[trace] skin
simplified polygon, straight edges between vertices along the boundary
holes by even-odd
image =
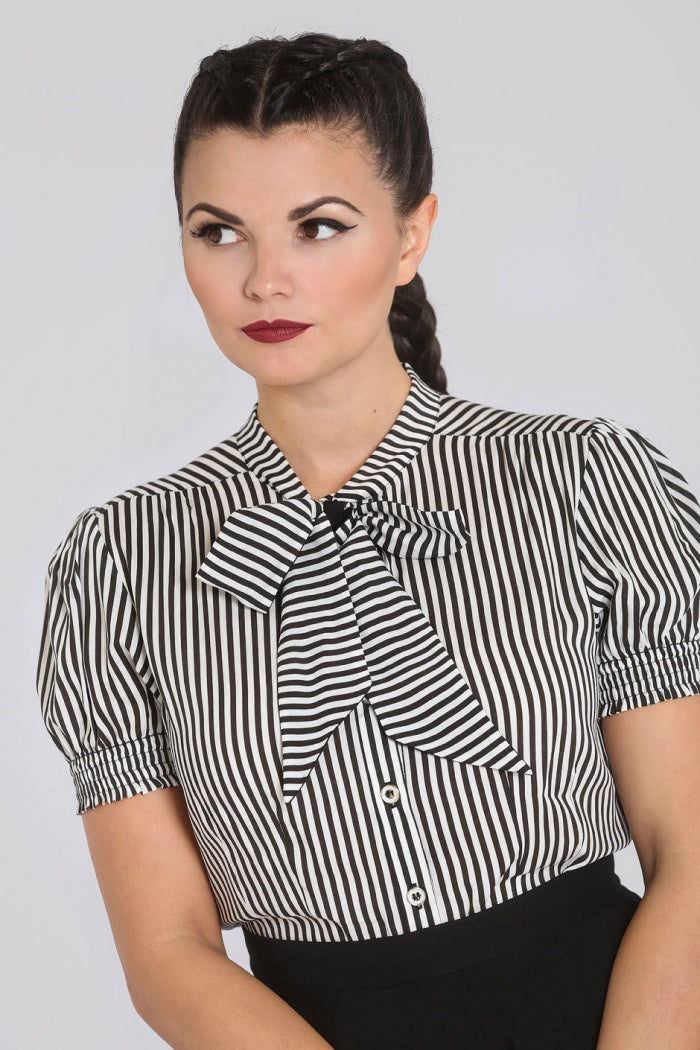
[[[183,258],[187,278],[217,345],[231,362],[254,378],[258,393],[258,420],[279,446],[309,493],[316,498],[336,490],[353,475],[389,430],[405,400],[411,382],[395,354],[388,322],[395,287],[411,281],[426,251],[437,212],[437,196],[428,194],[409,217],[398,217],[390,189],[376,178],[361,136],[293,126],[264,137],[226,128],[191,144],[183,170]],[[257,343],[241,330],[245,324],[279,317],[313,325],[292,341],[274,344]],[[289,220],[288,212],[328,194],[339,197],[353,205],[330,203],[314,209],[305,218]],[[242,223],[226,224],[201,203],[236,215]],[[205,237],[193,237],[193,229],[201,222],[216,224]],[[318,222],[324,218],[352,227],[341,233]]]
[[[610,979],[597,1050],[697,1050],[700,1045],[700,695],[692,695],[614,714],[601,720],[601,729],[612,772],[644,876],[645,892],[619,946]]]
[[[259,418],[313,496],[333,491],[357,470],[391,426],[406,397],[409,379],[395,356],[387,322],[394,286],[411,280],[427,247],[438,204],[431,193],[403,224],[394,212],[390,192],[375,179],[359,139],[334,137],[321,130],[286,129],[266,139],[227,130],[195,144],[186,161],[183,188],[184,214],[201,200],[237,214],[246,221],[220,246],[188,235],[195,220],[217,218],[198,211],[183,227],[183,254],[188,279],[216,342],[229,360],[256,379]],[[82,816],[88,844],[132,1000],[140,1015],[176,1050],[328,1050],[328,1044],[277,995],[226,957],[216,907],[179,788],[166,788],[92,809]],[[700,1033],[700,695],[667,701],[606,717],[600,725],[608,757],[644,875],[645,894],[621,942],[611,977],[597,1050],[699,1050]],[[340,195],[360,209],[362,217],[342,205],[328,205],[309,214],[357,224],[354,230],[316,242],[286,217],[289,211],[324,194]],[[313,328],[287,344],[254,343],[239,329],[252,321],[279,317],[313,323]]]

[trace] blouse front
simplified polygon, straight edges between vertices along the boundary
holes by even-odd
[[[329,501],[312,499],[253,411],[239,430],[173,473],[130,489],[80,513],[49,561],[37,679],[44,723],[72,769],[79,811],[161,787],[180,785],[224,927],[242,926],[265,937],[319,941],[359,940],[408,932],[474,914],[624,847],[631,839],[606,756],[599,721],[627,709],[700,693],[700,505],[682,475],[647,438],[617,420],[510,411],[435,392],[406,364],[412,385],[395,423],[362,467]]]

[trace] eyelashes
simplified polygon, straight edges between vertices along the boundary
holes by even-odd
[[[226,230],[232,233],[234,232],[232,228],[221,224],[213,223],[203,220],[190,229],[190,235],[195,238],[205,238],[215,245],[222,243],[231,243],[223,241],[221,230]]]
[[[204,220],[189,229],[190,235],[195,238],[205,239],[214,246],[237,243],[233,238],[225,240],[226,232],[230,234],[238,233],[233,228],[224,224]],[[334,239],[335,236],[355,227],[333,219],[317,218],[308,219],[301,223],[299,229],[307,233],[311,231],[330,230],[335,231],[328,236],[306,236],[302,238],[310,241]]]
[[[301,223],[300,229],[330,229],[340,233],[344,232],[355,227],[343,224],[337,220],[319,218],[317,219],[308,219]],[[313,237],[307,239],[318,240],[333,239],[330,237]]]

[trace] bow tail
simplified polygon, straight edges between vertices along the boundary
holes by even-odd
[[[529,766],[497,728],[423,613],[386,568],[366,532],[356,528],[342,550],[343,565],[354,604],[372,684],[370,698],[378,718],[386,734],[404,744],[453,760],[510,771],[532,772]]]
[[[329,521],[325,516],[319,518],[308,541],[300,552],[286,579],[281,601],[282,609],[277,661],[277,697],[282,745],[283,799],[288,804],[304,783],[333,732],[370,689],[371,683],[354,610],[335,538]]]

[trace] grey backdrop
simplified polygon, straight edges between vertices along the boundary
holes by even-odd
[[[438,316],[450,391],[480,402],[517,409],[612,416],[640,429],[668,454],[700,493],[698,438],[700,235],[698,114],[700,7],[689,1],[564,3],[560,0],[455,4],[357,0],[334,8],[319,0],[263,0],[247,8],[218,0],[122,1],[119,6],[68,2],[20,5],[6,0],[0,28],[3,145],[3,443],[5,476],[2,634],[4,681],[0,800],[4,827],[1,1050],[146,1050],[166,1045],[142,1023],[131,1007],[92,870],[66,764],[42,727],[33,683],[48,558],[79,511],[131,486],[175,469],[241,425],[255,399],[254,383],[228,363],[212,341],[183,276],[170,174],[172,136],[180,102],[200,58],[220,45],[235,46],[251,36],[314,30],[384,39],[403,52],[426,94],[435,147],[440,216],[422,271]],[[615,858],[622,879],[640,893],[643,881],[631,846]],[[245,965],[242,936],[227,935],[231,956]]]

